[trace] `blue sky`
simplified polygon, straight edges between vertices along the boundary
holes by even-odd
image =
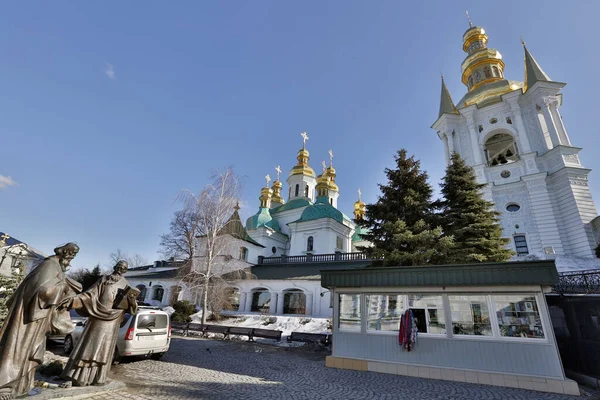
[[[430,127],[438,115],[441,71],[456,103],[467,91],[460,81],[460,64],[464,58],[461,38],[468,25],[464,11],[468,9],[474,23],[486,28],[490,45],[503,54],[507,79],[523,80],[523,51],[518,38],[523,35],[531,52],[551,78],[566,83],[562,116],[574,146],[582,147],[581,158],[586,167],[594,169],[590,176],[595,201],[600,201],[600,158],[593,156],[600,143],[597,120],[597,71],[599,63],[597,20],[600,1],[413,2],[409,1],[337,1],[133,2],[33,2],[4,4],[0,17],[0,175],[17,183],[0,189],[0,229],[49,254],[57,244],[75,240],[82,248],[73,265],[81,267],[108,266],[108,255],[117,248],[146,257],[150,262],[158,258],[159,235],[167,230],[172,213],[180,206],[174,200],[182,188],[198,191],[206,184],[211,169],[232,165],[245,179],[244,216],[256,212],[264,175],[281,165],[286,178],[301,144],[300,132],[308,131],[312,166],[316,169],[332,147],[340,191],[340,208],[350,216],[358,187],[367,203],[378,196],[377,182],[385,182],[384,168],[393,165],[394,151],[403,146],[420,158],[436,189],[445,165],[442,144]]]

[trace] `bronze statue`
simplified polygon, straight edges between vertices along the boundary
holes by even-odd
[[[72,381],[74,386],[102,385],[106,383],[116,347],[117,337],[122,317],[126,311],[131,314],[135,314],[137,310],[136,298],[140,291],[130,287],[127,281],[122,275],[127,271],[128,265],[126,261],[119,261],[114,267],[114,271],[110,275],[104,276],[85,292],[71,298],[66,299],[60,304],[59,308],[77,309],[79,314],[89,317],[81,338],[72,352],[63,373],[62,378]]]
[[[73,280],[65,276],[71,261],[79,251],[79,247],[72,242],[54,249],[55,255],[45,259],[35,267],[32,271],[21,283],[9,301],[9,311],[8,316],[0,330],[0,397],[19,396],[25,394],[34,387],[34,381],[35,370],[43,361],[46,345],[46,335],[50,330],[52,325],[73,329],[73,324],[66,324],[51,320],[56,307],[65,297],[81,292],[81,285]],[[63,314],[54,314],[63,317]]]

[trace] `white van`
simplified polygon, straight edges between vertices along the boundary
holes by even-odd
[[[119,329],[115,354],[115,360],[125,357],[134,356],[146,356],[156,360],[160,359],[169,348],[170,344],[171,332],[170,319],[168,314],[158,308],[153,307],[139,306],[138,311],[136,315],[126,314],[125,313]],[[73,332],[65,338],[64,347],[65,353],[69,354],[81,336],[85,327],[85,323],[81,326],[77,326]]]

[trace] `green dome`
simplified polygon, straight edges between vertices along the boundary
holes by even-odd
[[[271,210],[272,215],[273,214],[278,213],[285,211],[291,210],[297,208],[308,206],[309,206],[313,203],[308,200],[304,198],[294,198],[285,204],[281,206],[275,208]]]
[[[329,203],[327,197],[322,196],[317,198],[317,200],[315,204],[306,208],[303,212],[300,219],[297,222],[311,221],[323,218],[331,218],[343,224],[344,219],[343,214]]]
[[[354,242],[359,241],[361,241],[365,239],[361,238],[360,234],[365,234],[370,232],[371,231],[367,228],[363,228],[359,225],[355,225],[355,232],[350,240]]]
[[[268,227],[276,231],[280,231],[280,227],[278,221],[272,218],[268,208],[260,208],[258,213],[248,218],[246,222],[246,229],[250,230],[260,228],[258,227],[264,226]]]

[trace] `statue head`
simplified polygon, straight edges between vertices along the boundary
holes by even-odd
[[[58,258],[60,265],[65,272],[70,266],[70,262],[75,258],[79,250],[79,246],[74,243],[70,242],[66,244],[58,247],[54,249],[54,252]]]
[[[128,271],[128,264],[126,261],[122,260],[121,260],[117,262],[113,268],[113,271],[119,275],[121,275]]]

